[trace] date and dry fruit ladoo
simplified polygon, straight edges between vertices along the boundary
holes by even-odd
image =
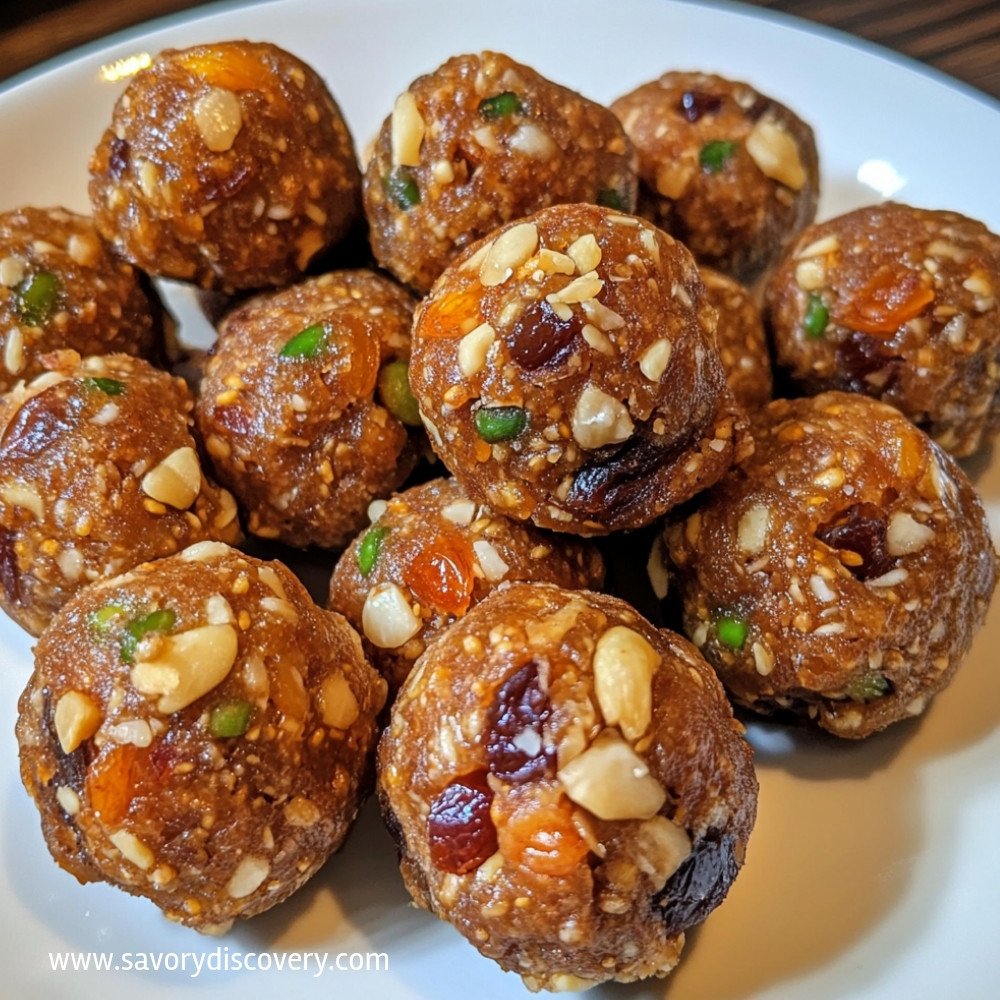
[[[371,227],[371,244],[378,262],[405,283],[424,293],[459,252],[500,225],[556,203],[592,202],[631,212],[636,203],[635,153],[616,118],[608,110],[499,53],[455,56],[430,74],[418,78],[398,99],[380,131],[364,180],[364,207]]]
[[[831,391],[812,398],[775,401],[754,416],[755,455],[720,482],[688,518],[667,528],[667,543],[684,603],[685,630],[714,666],[736,702],[761,712],[791,712],[841,737],[861,738],[925,709],[930,699],[951,680],[983,621],[997,578],[997,561],[983,507],[958,464],[894,408],[859,395]]]
[[[716,316],[690,254],[681,244],[643,220],[598,206],[558,205],[502,228],[462,253],[442,275],[415,315],[411,384],[435,450],[473,499],[504,515],[562,531],[591,535],[643,526],[711,484],[751,450],[745,416],[728,389],[715,341]]]
[[[371,526],[354,540],[339,559],[330,581],[329,608],[341,612],[364,636],[366,653],[396,691],[432,638],[503,583],[517,581],[548,582],[570,589],[599,588],[604,578],[603,562],[595,547],[565,536],[556,536],[497,515],[472,501],[456,479],[437,479],[371,505]]]
[[[757,789],[749,747],[711,668],[688,642],[671,632],[655,629],[624,602],[609,596],[539,584],[515,584],[498,589],[430,643],[401,691],[379,748],[379,795],[387,822],[398,838],[404,882],[416,902],[452,924],[486,956],[522,976],[530,989],[562,989],[666,975],[678,961],[687,928],[701,922],[723,898],[741,866],[755,816]]]
[[[785,245],[815,217],[819,186],[818,156],[812,129],[785,106],[741,82],[698,72],[669,72],[613,102],[611,109],[621,120],[638,153],[640,180],[639,212],[684,242],[697,259],[746,282],[753,281],[779,257]]]
[[[699,272],[705,287],[708,302],[716,308],[718,314],[716,339],[727,382],[738,403],[749,411],[758,408],[771,400],[773,393],[773,382],[768,345],[760,310],[749,291],[737,281],[707,266],[699,266]]]
[[[930,211],[894,202],[859,209],[808,228],[769,280],[766,296],[778,363],[808,392],[838,389],[864,393],[893,404],[955,456],[969,456],[988,442],[1000,423],[1000,238],[979,222],[950,211]]]
[[[350,135],[337,104],[318,75],[300,60],[272,44],[231,41],[163,51],[133,78],[115,106],[111,122],[90,161],[90,196],[98,229],[122,256],[155,275],[191,281],[207,288],[230,290],[282,285],[298,278],[318,252],[345,235],[360,209],[360,176]]]
[[[73,349],[85,356],[119,352],[153,359],[160,354],[164,312],[145,275],[113,256],[98,234],[91,219],[62,209],[20,208],[0,215],[0,392],[8,391],[21,379],[31,379],[45,370],[41,357],[54,350]]]
[[[246,515],[249,533],[299,546],[344,546],[365,523],[368,504],[399,486],[417,462],[419,415],[407,383],[413,298],[398,285],[372,271],[336,271],[250,300],[225,317],[205,368],[197,406],[198,424],[219,479],[232,489]]]
[[[172,554],[205,538],[237,543],[241,535],[234,498],[204,476],[192,432],[193,399],[183,381],[156,369],[143,360],[120,354],[81,359],[74,351],[64,351],[45,358],[53,370],[15,388],[0,402],[0,608],[34,636],[39,634],[57,610],[90,582],[122,573],[142,562]]]
[[[102,880],[153,901],[169,918],[206,932],[225,930],[234,918],[253,916],[282,901],[310,878],[343,840],[358,810],[376,735],[375,717],[385,701],[385,683],[365,661],[357,635],[340,616],[317,608],[296,578],[280,562],[263,563],[217,542],[201,542],[179,554],[85,589],[58,614],[35,648],[35,670],[21,698],[17,728],[23,782],[39,808],[44,836],[55,861],[82,882]]]

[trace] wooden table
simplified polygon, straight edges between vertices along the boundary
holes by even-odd
[[[823,0],[760,0],[754,5],[788,13],[837,28],[907,54],[972,85],[1000,99],[1000,2],[996,0]],[[103,0],[17,0],[0,8],[0,81],[75,46],[148,19],[199,6],[198,0],[128,0],[122,4]]]

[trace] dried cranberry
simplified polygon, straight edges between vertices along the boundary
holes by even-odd
[[[861,560],[860,564],[854,565],[845,560],[845,564],[858,579],[865,580],[880,576],[889,571],[894,561],[886,549],[887,522],[881,510],[872,503],[857,503],[841,512],[835,519],[819,527],[816,533],[817,538],[834,549],[845,550],[856,554]]]
[[[109,168],[112,179],[118,181],[128,168],[130,160],[130,144],[117,136],[113,136],[110,143]]]
[[[696,844],[692,852],[668,880],[663,888],[654,898],[652,904],[666,926],[666,933],[671,936],[701,922],[722,902],[739,870],[734,851],[735,837],[724,835],[717,839],[707,837]]]
[[[17,556],[14,547],[14,534],[5,528],[0,527],[0,583],[3,587],[8,603],[14,605],[20,603],[22,595],[20,583],[21,579]]]
[[[582,327],[582,321],[576,310],[568,320],[561,319],[546,300],[536,300],[526,307],[511,328],[506,340],[512,359],[525,370],[531,371],[559,364],[572,351],[574,342]]]
[[[62,386],[58,386],[28,399],[20,408],[5,430],[0,445],[0,457],[5,460],[33,458],[43,452],[61,436],[72,429],[82,408],[82,399],[67,395]]]
[[[440,792],[431,804],[428,826],[429,847],[432,863],[440,870],[456,874],[464,874],[477,868],[496,851],[498,846],[497,831],[490,815],[493,794],[487,783],[485,771],[477,771],[454,780]]]
[[[490,772],[505,781],[521,783],[554,772],[553,748],[543,746],[542,742],[544,725],[551,713],[551,707],[546,694],[541,690],[536,663],[531,662],[511,675],[498,690],[488,715],[487,751]]]
[[[721,109],[722,99],[718,96],[705,92],[694,90],[687,90],[682,94],[678,104],[679,111],[689,123],[694,123],[707,114],[715,114]]]

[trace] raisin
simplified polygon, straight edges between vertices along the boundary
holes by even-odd
[[[890,369],[888,376],[881,388],[883,392],[887,390],[898,380],[900,357],[894,353],[886,350],[884,342],[861,333],[854,332],[838,345],[836,351],[836,361],[838,373],[842,376],[844,387],[850,391],[864,393],[871,390],[866,378],[875,372],[888,368]]]
[[[878,577],[889,571],[894,563],[886,548],[887,523],[884,515],[878,507],[870,503],[857,503],[841,512],[835,519],[819,527],[816,533],[818,539],[832,548],[856,555],[857,559],[842,559],[856,578],[866,580]]]
[[[201,189],[200,195],[206,202],[221,201],[231,198],[248,183],[254,178],[254,169],[252,164],[248,162],[240,162],[234,169],[223,172],[208,164],[201,166],[196,171]]]
[[[0,581],[9,604],[16,605],[20,603],[22,598],[21,577],[17,556],[14,547],[14,534],[5,528],[0,527]]]
[[[238,404],[216,405],[213,410],[213,418],[216,423],[236,435],[245,436],[250,434],[253,426],[253,418]]]
[[[110,143],[109,170],[112,179],[119,180],[129,167],[130,157],[130,144],[117,136],[113,136]]]
[[[693,90],[687,90],[682,94],[678,104],[678,110],[689,123],[694,123],[704,116],[710,114],[716,114],[722,106],[722,99],[718,96],[701,91]]]
[[[0,458],[5,460],[30,459],[40,454],[56,442],[58,438],[72,429],[83,406],[83,400],[67,394],[58,386],[30,398],[22,405],[8,425],[0,442]]]
[[[512,359],[525,370],[532,371],[547,367],[554,367],[561,363],[572,351],[577,335],[582,330],[582,321],[578,312],[574,311],[568,320],[561,319],[546,300],[537,300],[527,306],[512,326],[506,340]]]
[[[497,850],[498,844],[496,828],[490,815],[493,794],[487,783],[485,771],[477,771],[454,780],[440,792],[431,804],[428,826],[429,847],[432,863],[440,870],[456,874],[464,874],[477,868]]]
[[[506,679],[497,692],[488,714],[487,754],[491,773],[504,781],[520,783],[554,773],[554,756],[552,748],[543,746],[543,728],[551,713],[551,706],[545,693],[541,689],[536,662],[530,662]]]
[[[469,543],[456,533],[442,532],[420,549],[406,567],[403,574],[407,586],[420,602],[446,614],[460,616],[468,610],[474,585],[474,557]]]
[[[724,835],[717,839],[711,836],[698,842],[691,853],[668,880],[662,890],[653,898],[652,905],[663,921],[668,935],[673,935],[703,921],[723,900],[739,869],[734,850],[735,838],[730,835]]]

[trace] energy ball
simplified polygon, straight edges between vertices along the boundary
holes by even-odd
[[[806,229],[771,278],[766,295],[778,363],[809,393],[837,389],[863,393],[893,404],[955,456],[969,456],[987,443],[1000,424],[1000,238],[980,223],[953,212],[919,209],[895,202],[863,208]]]
[[[739,471],[724,478],[687,519],[668,528],[667,542],[684,605],[685,629],[715,668],[736,702],[762,713],[791,713],[840,737],[861,738],[923,711],[932,697],[950,682],[984,619],[997,577],[997,561],[982,505],[957,463],[892,407],[859,395],[831,392],[810,398],[774,401],[753,418],[757,452]]]
[[[360,176],[350,134],[337,104],[318,75],[296,57],[271,44],[231,41],[164,51],[134,77],[116,104],[111,123],[90,160],[90,197],[98,229],[122,256],[153,274],[227,291],[283,285],[297,279],[320,251],[346,234],[360,207]]]
[[[236,543],[242,537],[234,499],[204,476],[192,432],[193,400],[183,381],[127,355],[107,355],[82,360],[72,351],[47,358],[54,369],[11,391],[0,403],[0,607],[20,625],[37,636],[64,604],[94,580],[119,574],[142,562],[173,554],[195,542],[210,539]]]
[[[497,515],[472,501],[457,479],[436,479],[371,505],[372,525],[355,539],[339,559],[330,581],[329,608],[341,612],[363,636],[366,653],[396,692],[431,639],[503,583],[515,581],[548,582],[570,589],[599,588],[604,578],[603,562],[596,549],[565,536],[555,536]]]
[[[260,295],[233,310],[220,325],[218,339],[206,363],[197,408],[199,426],[219,479],[232,489],[247,515],[248,530],[259,537],[277,539],[295,546],[343,547],[365,523],[368,504],[399,486],[416,463],[419,417],[407,380],[411,320],[414,302],[406,291],[372,271],[332,272],[277,292]]]
[[[638,152],[640,180],[639,212],[685,243],[697,259],[744,282],[751,282],[779,258],[783,249],[815,216],[819,187],[818,156],[812,129],[785,106],[747,84],[699,72],[669,72],[616,100],[611,106]]]
[[[10,390],[19,379],[30,379],[46,370],[41,357],[54,350],[71,349],[85,355],[124,353],[154,359],[160,354],[163,330],[163,310],[145,275],[113,256],[98,234],[91,219],[62,209],[20,208],[0,215],[0,393]]]
[[[738,403],[750,412],[771,400],[773,393],[773,380],[768,345],[760,310],[749,291],[737,281],[709,267],[701,266],[699,272],[705,286],[707,300],[718,312],[716,339],[727,382]]]
[[[636,202],[635,152],[612,112],[499,53],[455,56],[432,73],[418,78],[396,101],[379,134],[364,176],[364,201],[376,260],[407,284],[424,294],[446,266],[465,248],[500,225],[556,203],[592,202],[632,212]]]
[[[179,554],[85,589],[61,611],[35,648],[35,670],[19,702],[17,729],[22,781],[39,809],[45,840],[56,862],[81,882],[104,881],[156,903],[170,919],[206,932],[222,932],[238,917],[254,916],[277,904],[306,882],[341,844],[358,811],[376,735],[375,718],[385,699],[385,683],[364,659],[358,637],[340,616],[318,609],[293,574],[278,562],[264,563],[215,542],[201,542]]]
[[[554,206],[503,228],[468,249],[446,270],[415,317],[411,385],[436,452],[474,500],[503,515],[561,531],[590,535],[641,527],[708,486],[750,450],[745,417],[728,388],[715,342],[716,317],[692,257],[680,243],[638,218],[594,205]]]
[[[580,989],[610,980],[625,981],[665,975],[677,964],[687,928],[703,921],[725,896],[742,863],[756,811],[757,786],[748,745],[712,670],[692,646],[678,635],[654,628],[620,599],[543,584],[514,584],[495,591],[430,644],[399,695],[379,748],[379,795],[387,823],[398,839],[404,881],[415,902],[453,925],[483,954],[522,976],[529,989]]]

